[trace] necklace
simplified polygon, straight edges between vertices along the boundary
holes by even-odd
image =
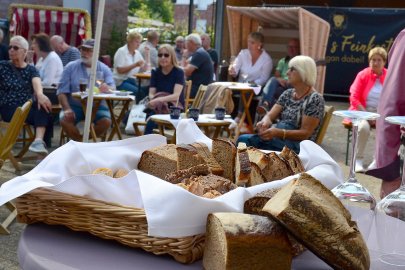
[[[312,89],[312,87],[308,87],[310,88],[306,91],[300,96],[298,96],[296,90],[294,93],[294,97],[296,100],[300,100],[301,99],[309,93]]]

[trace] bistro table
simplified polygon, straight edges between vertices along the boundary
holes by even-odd
[[[227,131],[229,126],[234,120],[231,119],[229,115],[223,120],[216,120],[214,114],[201,114],[196,122],[197,126],[202,129],[207,136],[211,138],[218,138],[223,130]],[[177,120],[171,119],[169,114],[158,114],[150,116],[150,119],[154,121],[158,125],[159,133],[164,136],[166,136],[165,131],[166,128],[173,129],[174,133],[171,139],[171,143],[175,143],[176,135],[175,130],[180,119]]]
[[[135,248],[131,248],[114,241],[102,239],[85,232],[79,232],[73,231],[63,226],[49,225],[38,223],[26,226],[20,237],[18,248],[18,259],[21,269],[51,270],[94,269],[100,270],[109,269],[131,270],[142,269],[159,269],[163,270],[174,269],[202,269],[202,260],[190,264],[186,265],[177,262],[171,257],[167,255],[158,256],[140,249]],[[325,270],[332,269],[322,261],[310,252],[307,251],[293,259],[292,270]],[[373,260],[371,269],[384,269],[376,267],[375,260]]]
[[[96,113],[100,105],[101,101],[105,100],[109,109],[111,115],[112,127],[111,131],[106,141],[111,141],[116,134],[118,139],[122,140],[122,134],[119,128],[119,125],[129,108],[130,103],[136,98],[131,95],[122,96],[117,94],[120,91],[112,91],[112,93],[104,93],[94,94],[93,99],[93,108],[92,113],[91,122],[93,122]],[[84,112],[86,112],[87,104],[87,94],[83,94],[79,92],[76,92],[72,94],[73,97],[81,100],[82,107]],[[114,112],[114,103],[118,103],[122,102],[122,108],[117,116]],[[91,125],[90,130],[94,140],[95,136],[95,133],[93,125]]]
[[[136,79],[137,77],[138,83],[138,89],[141,89],[141,82],[144,78],[146,80],[151,78],[151,72],[143,72],[141,73],[137,73],[133,75]]]
[[[241,127],[242,127],[246,118],[248,127],[251,132],[253,132],[253,118],[250,112],[249,108],[253,99],[254,95],[258,95],[261,90],[261,86],[252,86],[247,83],[224,82],[216,82],[212,85],[217,85],[226,86],[234,92],[239,92],[243,107],[243,111],[235,133],[235,140],[239,137]]]

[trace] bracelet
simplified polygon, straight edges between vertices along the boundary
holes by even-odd
[[[283,140],[285,140],[286,134],[286,130],[284,128],[283,130]]]

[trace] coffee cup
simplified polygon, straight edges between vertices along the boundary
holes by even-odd
[[[199,115],[199,109],[197,108],[190,108],[188,111],[188,117],[194,119],[194,121],[198,121]]]
[[[218,107],[216,108],[215,109],[215,118],[218,120],[224,120],[226,112],[224,107]]]
[[[173,119],[179,119],[181,111],[181,108],[173,106],[171,106],[170,109],[170,118]]]

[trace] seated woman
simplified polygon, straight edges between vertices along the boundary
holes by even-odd
[[[324,114],[324,99],[313,87],[316,81],[317,72],[315,63],[313,59],[307,56],[296,56],[289,61],[288,82],[293,87],[285,91],[280,97],[277,102],[256,126],[257,134],[248,134],[242,135],[238,138],[238,142],[243,142],[250,146],[262,149],[280,151],[286,146],[298,153],[300,149],[299,143],[303,140],[315,140]],[[272,124],[277,120],[279,120],[273,127]]]
[[[61,78],[63,70],[63,66],[62,62],[60,58],[51,48],[50,39],[48,35],[44,33],[40,33],[32,36],[32,48],[38,58],[39,58],[35,66],[39,72],[41,82],[43,86],[57,86]]]
[[[378,102],[380,97],[387,71],[384,67],[387,59],[387,53],[385,49],[381,47],[375,47],[369,51],[368,58],[369,62],[369,66],[358,73],[353,83],[350,88],[350,106],[349,110],[353,110],[377,112]],[[357,158],[355,168],[355,172],[363,172],[366,170],[363,166],[364,151],[370,134],[371,125],[375,126],[375,122],[364,120],[359,123],[358,136],[358,145]],[[369,167],[370,170],[375,165],[375,162],[372,162]]]
[[[158,55],[158,67],[152,70],[149,92],[149,96],[150,100],[147,106],[150,115],[157,113],[168,113],[169,105],[176,105],[182,108],[184,103],[184,96],[183,92],[184,84],[184,72],[178,65],[175,52],[172,46],[167,44],[159,46]],[[144,134],[151,134],[156,125],[153,121],[149,120],[147,123]]]
[[[52,128],[52,117],[51,113],[52,107],[50,100],[43,93],[41,82],[38,72],[32,65],[28,65],[25,61],[26,56],[29,46],[28,41],[23,37],[18,35],[11,37],[8,50],[10,61],[0,61],[0,114],[2,119],[7,122],[10,121],[17,107],[21,106],[27,101],[31,99],[34,101],[28,116],[26,122],[35,127],[35,141],[30,145],[29,150],[36,153],[44,154],[48,153],[44,140],[45,133]],[[48,138],[51,138],[50,133]]]
[[[237,77],[239,82],[249,82],[254,83],[258,85],[264,86],[270,76],[271,71],[273,66],[272,60],[270,56],[263,48],[264,41],[264,37],[262,33],[258,32],[251,32],[248,37],[247,44],[248,48],[241,50],[235,60],[230,66],[228,71],[230,76]],[[240,103],[239,106],[238,119],[242,114],[242,106]]]

